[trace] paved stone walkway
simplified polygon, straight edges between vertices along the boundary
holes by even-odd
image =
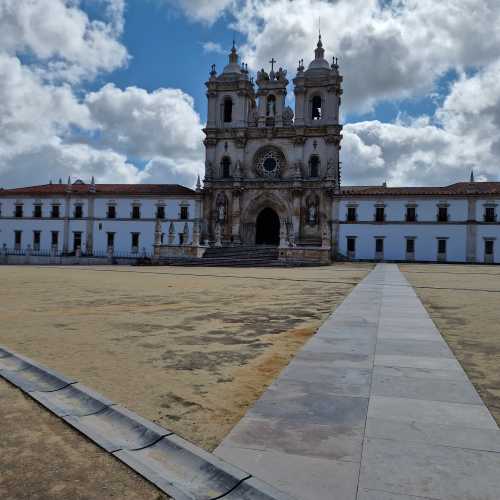
[[[220,445],[214,453],[301,500],[409,500],[413,499],[496,500],[500,499],[500,430],[414,292],[396,265],[380,263],[351,293]]]

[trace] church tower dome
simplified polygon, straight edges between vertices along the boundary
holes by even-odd
[[[325,50],[324,50],[321,38],[321,33],[318,40],[317,47],[315,50],[315,59],[311,61],[308,67],[308,71],[313,70],[324,69],[328,71],[330,70],[330,66],[328,62],[324,57]]]
[[[239,57],[236,50],[234,42],[233,41],[233,45],[229,55],[229,64],[225,66],[223,70],[223,74],[239,74],[242,72],[242,68],[240,66],[238,62]]]

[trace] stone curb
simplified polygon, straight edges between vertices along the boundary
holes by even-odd
[[[72,379],[66,377],[4,347],[0,347],[0,375],[63,420],[162,490],[177,500],[213,500],[225,498],[229,500],[294,500],[287,495],[234,466],[192,444],[171,432],[141,417]]]

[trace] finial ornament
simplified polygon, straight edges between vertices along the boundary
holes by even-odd
[[[474,173],[472,169],[471,171],[470,177],[470,181],[471,183],[475,182],[474,175]]]

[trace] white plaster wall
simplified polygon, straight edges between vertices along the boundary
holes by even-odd
[[[500,263],[500,224],[496,224],[482,224],[477,226],[476,247],[476,261],[480,263],[483,262],[485,257],[484,252],[484,238],[495,239],[494,244],[494,263]]]
[[[347,206],[355,204],[357,208],[358,221],[373,221],[375,216],[375,205],[381,203],[385,204],[386,221],[391,222],[404,221],[406,213],[406,205],[411,204],[416,204],[417,221],[422,222],[435,222],[437,217],[438,207],[438,203],[446,203],[450,206],[448,207],[449,221],[452,222],[467,221],[467,200],[463,199],[456,200],[443,198],[417,199],[408,197],[404,199],[373,198],[367,199],[354,197],[349,199],[343,199],[340,204],[340,209],[339,216],[341,221],[347,220]]]
[[[51,231],[59,231],[59,250],[62,250],[63,241],[64,219],[38,219],[26,218],[0,219],[0,220],[0,249],[5,244],[8,249],[13,249],[15,241],[14,231],[18,230],[22,231],[22,238],[21,247],[25,248],[29,245],[33,248],[33,231],[41,231],[41,237],[40,248],[48,250],[51,248]]]
[[[486,204],[491,205],[491,204],[496,205],[497,222],[500,222],[500,199],[479,199],[475,201],[476,211],[476,220],[481,222],[484,221],[484,217],[485,207]]]
[[[96,197],[94,201],[93,242],[93,252],[105,254],[107,250],[107,232],[115,232],[115,252],[121,254],[131,253],[131,233],[135,232],[140,233],[139,242],[139,253],[144,249],[150,254],[153,250],[157,204],[161,203],[165,205],[165,219],[162,224],[164,235],[164,243],[167,243],[170,222],[174,222],[175,232],[175,244],[179,244],[179,233],[183,233],[186,221],[188,225],[188,243],[192,243],[193,224],[199,214],[197,207],[198,200],[188,198],[114,197]],[[51,250],[51,231],[59,231],[58,251],[62,251],[64,242],[65,208],[65,198],[20,198],[16,199],[0,198],[2,210],[0,220],[0,249],[4,244],[10,249],[14,248],[14,231],[22,230],[21,248],[26,249],[28,245],[33,246],[33,231],[41,231],[40,250]],[[68,225],[68,251],[73,251],[73,232],[82,232],[82,250],[85,251],[87,232],[88,199],[81,197],[70,198],[70,219]],[[61,205],[59,219],[50,219],[50,207],[56,199]],[[137,202],[141,205],[141,219],[130,220],[132,205]],[[108,202],[116,203],[117,219],[106,219]],[[78,202],[83,205],[83,219],[72,219],[74,204]],[[32,211],[34,202],[42,202],[42,218],[32,218]],[[14,218],[15,204],[21,200],[24,206],[23,218]],[[188,206],[188,220],[180,220],[180,206]]]
[[[416,237],[415,248],[415,260],[428,261],[437,261],[437,238],[448,238],[447,249],[447,260],[464,262],[466,258],[466,225],[433,224],[431,225],[419,224],[363,224],[340,224],[339,233],[339,250],[341,254],[347,255],[347,236],[356,236],[356,259],[375,259],[375,237],[384,237],[384,259],[391,260],[405,260],[406,240],[407,236]]]

